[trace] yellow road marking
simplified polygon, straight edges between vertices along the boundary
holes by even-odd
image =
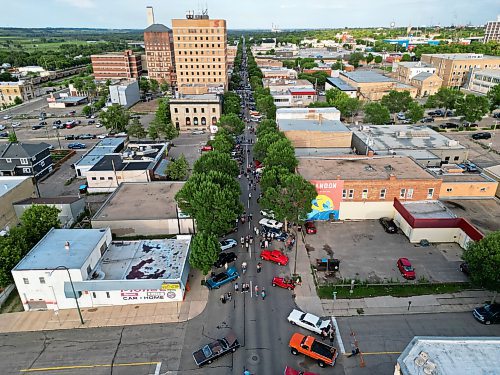
[[[57,371],[76,369],[86,369],[107,367],[111,367],[111,364],[97,364],[93,365],[83,365],[63,366],[40,368],[21,369],[20,372],[26,373],[31,372]],[[113,364],[113,367],[142,366],[149,365],[157,365],[161,362],[139,362],[135,363],[121,363]]]

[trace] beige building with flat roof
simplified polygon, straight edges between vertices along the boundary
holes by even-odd
[[[442,87],[462,87],[468,82],[471,72],[475,69],[500,69],[500,56],[490,56],[482,54],[468,53],[457,53],[455,54],[424,54],[420,57],[422,62],[433,65],[436,69],[436,74],[443,80]]]
[[[185,88],[194,85],[200,85],[208,87],[213,91],[220,92],[227,90],[228,82],[227,32],[226,25],[226,21],[221,19],[209,19],[208,15],[196,15],[189,13],[185,19],[173,19],[172,23],[174,51],[178,90],[182,94],[188,92]]]
[[[32,198],[36,197],[35,187],[32,178],[28,176],[0,176],[0,232],[11,228],[19,223],[19,221],[14,208],[13,203],[28,198]]]
[[[222,113],[222,100],[220,95],[207,93],[205,94],[191,95],[189,94],[183,95],[179,98],[173,98],[170,100],[171,122],[181,131],[202,130],[209,130],[213,133],[216,132],[216,128],[213,128],[219,120]]]
[[[0,82],[0,107],[14,104],[15,98],[18,97],[24,102],[30,100],[34,98],[34,92],[33,85],[26,81],[19,81],[15,82]]]

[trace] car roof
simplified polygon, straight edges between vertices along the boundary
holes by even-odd
[[[406,258],[399,258],[399,261],[404,265],[411,265],[410,261]]]

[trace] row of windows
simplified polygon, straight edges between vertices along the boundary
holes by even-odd
[[[212,34],[220,34],[224,33],[225,30],[222,28],[199,29],[193,29],[191,28],[187,29],[178,27],[180,28],[174,28],[174,32],[177,36],[177,34],[195,34],[193,33],[207,34],[211,33]]]
[[[3,92],[7,94],[10,94],[11,92],[11,90],[12,90],[12,93],[15,94],[19,93],[19,90],[17,89],[6,89],[2,89]]]
[[[194,58],[196,59],[190,58],[177,58],[176,61],[177,63],[188,62],[214,62],[218,61],[220,62],[222,61],[221,58],[217,58],[217,60],[214,56],[214,58]]]
[[[213,80],[212,80],[209,78],[201,78],[203,79],[197,78],[198,79],[192,78],[193,79],[187,78],[178,78],[179,82],[192,82],[190,83],[199,82],[208,82],[206,83],[215,82],[222,82],[226,81],[222,78],[213,78]]]
[[[408,188],[410,189],[402,188],[400,191],[399,198],[404,199],[412,199],[413,197],[414,189]],[[354,189],[343,189],[342,192],[342,199],[354,199]],[[386,199],[387,189],[383,188],[378,193],[379,199]],[[361,199],[368,199],[368,189],[362,189]],[[434,192],[434,188],[429,188],[427,194],[427,199],[432,199]]]
[[[91,177],[92,182],[93,181],[96,181],[97,179],[97,177]],[[99,180],[105,180],[106,178],[104,177],[99,177]],[[107,177],[107,181],[108,180],[113,180],[113,177]]]
[[[46,284],[46,281],[44,277],[39,277],[39,283],[42,284]],[[30,284],[29,279],[27,278],[23,278],[23,283],[27,285]]]
[[[178,73],[182,76],[183,75],[192,76],[197,75],[198,77],[200,74],[199,70],[198,72],[197,70],[195,75],[195,73],[194,71],[189,71],[183,72],[185,71],[181,71]],[[209,71],[208,72],[207,70],[206,75],[210,76],[210,75],[222,75],[222,73],[221,71],[215,72],[213,72],[213,74]],[[203,75],[202,73],[201,75]]]
[[[211,47],[210,44],[205,44],[201,43],[198,47],[198,44],[189,44],[186,43],[182,44],[183,49],[184,48],[205,48],[215,48],[215,44],[211,44]],[[181,44],[177,43],[177,48],[181,48]],[[221,48],[221,44],[217,44],[217,48]]]
[[[187,50],[185,51],[179,50],[178,53],[178,55],[183,55],[181,54],[188,55],[193,55],[193,51],[191,50],[189,50],[189,54]],[[213,54],[211,55],[219,54],[219,52],[214,50],[209,50],[207,54]],[[202,50],[200,51],[196,50],[194,54],[197,55],[199,54],[204,55],[204,51]]]
[[[212,41],[216,40],[220,41],[222,37],[218,36],[216,37],[217,39],[213,36],[210,37],[210,40],[208,36],[202,37],[204,36],[193,36],[195,37],[187,36],[183,36],[182,39],[184,41],[188,40],[189,41],[193,40],[195,41],[199,41],[197,40],[203,41],[203,40],[207,41],[211,40]],[[181,41],[181,37],[177,36],[177,41]]]
[[[191,124],[191,120],[190,116],[185,118],[186,126],[190,126]],[[213,126],[214,125],[217,124],[217,117],[213,116],[211,121]],[[198,118],[199,117],[194,117],[193,120],[193,125],[199,125]],[[205,117],[201,117],[201,125],[206,125],[206,119]],[[177,119],[176,117],[176,127],[179,127],[178,117]]]
[[[189,67],[192,69],[196,68],[197,69],[205,69],[205,65],[184,65],[178,65],[179,69],[189,69]],[[207,67],[207,69],[213,68],[214,69],[218,68],[216,67],[218,66],[219,69],[222,69],[222,65],[217,65],[213,64],[215,65],[208,64]],[[218,58],[219,63],[221,59],[222,58]],[[214,60],[215,62],[215,59]]]
[[[174,113],[179,113],[179,108],[175,107],[174,108]],[[185,113],[190,113],[190,108],[185,108]],[[197,108],[193,108],[193,113],[197,113]],[[205,108],[201,108],[201,113],[205,113]],[[216,111],[216,109],[214,108],[212,108],[212,113],[215,113]]]

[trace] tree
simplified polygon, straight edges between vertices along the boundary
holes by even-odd
[[[139,86],[140,90],[144,93],[148,92],[151,88],[150,81],[143,77],[139,80]]]
[[[165,173],[169,180],[178,181],[185,180],[188,173],[189,165],[184,155],[182,153],[178,158],[169,162],[166,169],[165,168]]]
[[[217,260],[221,249],[220,244],[216,236],[208,234],[199,231],[192,239],[190,247],[189,263],[191,267],[198,269],[205,275],[209,273],[214,264]]]
[[[240,202],[240,188],[237,180],[225,173],[217,171],[209,171],[206,173],[193,173],[175,197],[180,209],[195,219],[198,230],[205,233],[220,236],[226,233],[233,228],[236,220],[243,212],[243,208]]]
[[[278,128],[276,123],[275,120],[269,119],[263,119],[258,125],[256,131],[257,138],[261,136],[265,133],[269,131],[278,131]]]
[[[137,138],[138,140],[146,137],[147,133],[143,126],[141,124],[137,118],[133,119],[131,124],[127,127],[126,131],[129,135]]]
[[[281,184],[281,177],[290,173],[288,169],[282,166],[273,166],[271,167],[267,167],[264,169],[260,183],[261,191],[265,192],[268,188],[277,186]]]
[[[228,153],[223,153],[215,150],[210,152],[204,153],[195,163],[193,169],[193,173],[205,173],[209,171],[219,171],[227,174],[233,177],[237,177],[239,173],[239,167],[236,161],[232,159]]]
[[[87,105],[82,108],[82,114],[85,116],[90,116],[92,113],[92,107],[88,105]]]
[[[212,140],[212,145],[215,151],[218,151],[222,153],[228,153],[228,154],[233,150],[234,146],[234,140],[224,128],[220,128],[216,134],[213,141]]]
[[[407,53],[403,54],[403,55],[401,59],[402,62],[410,62],[411,60],[411,56]]]
[[[486,97],[482,96],[478,96],[471,94],[467,94],[466,96],[458,101],[456,108],[456,114],[462,116],[462,120],[470,122],[475,122],[481,120],[483,116],[489,112],[490,107],[490,103]]]
[[[366,59],[367,64],[370,64],[374,59],[374,57],[372,53],[367,53],[369,54],[365,57]]]
[[[256,109],[263,114],[269,119],[275,119],[276,117],[276,107],[274,103],[274,98],[270,95],[264,95],[266,96],[262,96],[256,97]]]
[[[224,95],[223,113],[226,114],[233,114],[238,115],[240,112],[241,107],[240,106],[240,99],[238,95],[232,92],[226,92]]]
[[[169,88],[168,83],[164,82],[160,84],[160,90],[163,92],[167,92]]]
[[[158,92],[159,88],[159,84],[157,80],[153,79],[151,79],[149,80],[150,84],[151,91],[156,92]]]
[[[167,98],[163,98],[158,101],[158,107],[155,114],[155,120],[159,122],[159,123],[166,124],[170,122],[171,122],[171,115],[169,101]]]
[[[390,119],[390,113],[388,109],[379,103],[372,102],[365,105],[364,108],[364,122],[373,124],[377,125],[381,125],[387,123]]]
[[[18,142],[17,136],[15,132],[13,131],[11,132],[9,132],[8,136],[8,140],[10,143],[14,143]]]
[[[151,123],[148,128],[147,131],[148,136],[153,140],[155,140],[159,138],[160,137],[157,126],[155,124]]]
[[[266,158],[268,150],[270,145],[286,137],[282,132],[276,131],[268,131],[268,132],[261,134],[258,138],[257,142],[256,142],[253,150],[255,158],[262,161]]]
[[[54,206],[44,205],[32,205],[31,207],[24,211],[20,219],[22,225],[26,230],[26,238],[30,248],[37,244],[51,228],[60,228],[61,224],[58,216],[61,211]]]
[[[394,90],[390,90],[388,94],[383,97],[382,98],[380,103],[389,110],[390,113],[394,115],[394,122],[396,119],[397,113],[401,112],[405,112],[408,110],[409,106],[413,101],[409,92],[410,91],[401,91],[399,92]]]
[[[335,106],[335,104],[344,98],[349,96],[347,94],[336,88],[333,88],[326,91],[325,96],[326,100],[330,105]]]
[[[479,241],[470,243],[464,251],[462,257],[467,264],[470,272],[470,279],[475,283],[490,290],[497,292],[500,290],[500,231],[489,233],[489,234]]]
[[[18,96],[17,95],[14,99],[14,105],[19,105],[23,103],[23,100]]]
[[[424,107],[420,105],[417,102],[413,101],[410,104],[406,113],[406,118],[412,121],[412,123],[416,123],[424,117]]]
[[[244,122],[234,113],[229,114],[221,115],[217,125],[219,128],[223,128],[228,131],[228,133],[236,136],[242,134],[245,128]]]
[[[129,113],[125,110],[123,106],[119,105],[113,105],[108,107],[107,106],[107,110],[101,112],[99,116],[103,125],[109,130],[113,130],[119,132],[125,131],[130,119]]]
[[[378,64],[382,63],[383,60],[381,56],[380,55],[376,55],[378,56],[375,56],[374,61],[377,65]]]
[[[271,144],[270,145],[267,150],[266,157],[264,160],[264,165],[266,165],[266,168],[274,166],[283,166],[291,172],[293,172],[298,164],[298,162],[295,156],[295,151],[290,141],[286,138],[283,138]]]
[[[444,108],[445,116],[447,111],[455,109],[459,101],[463,98],[464,94],[457,90],[445,87],[441,87],[436,94],[429,96],[429,97],[426,103],[426,108],[433,108],[435,107],[440,108]]]
[[[0,236],[0,286],[5,287],[13,282],[11,271],[29,251],[31,248],[27,240],[27,232],[25,227],[21,226],[22,227],[12,227],[7,236]]]
[[[168,122],[169,123],[163,123],[157,124],[157,129],[160,135],[162,135],[165,140],[172,140],[178,136],[179,135],[179,131],[172,123]]]
[[[500,84],[498,84],[491,88],[487,95],[490,105],[490,111],[492,112],[498,108],[500,107]]]
[[[332,69],[333,70],[343,70],[343,67],[342,60],[337,60],[334,64],[333,63],[331,67]]]
[[[364,59],[364,55],[363,54],[358,52],[353,52],[355,53],[351,53],[348,61],[350,65],[354,66],[355,68],[359,67],[359,65],[360,61]]]

